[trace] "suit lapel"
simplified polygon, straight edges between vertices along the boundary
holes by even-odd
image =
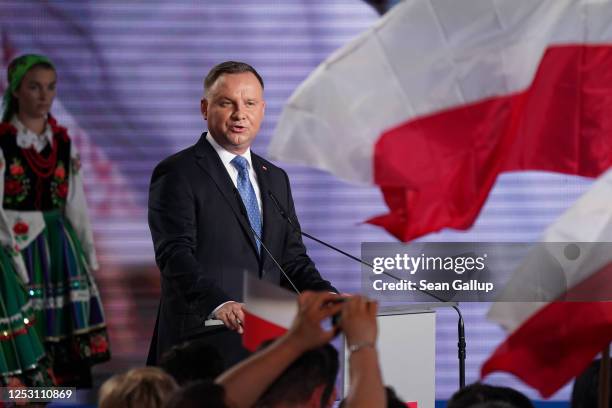
[[[214,149],[206,139],[206,133],[203,133],[195,148],[196,157],[198,165],[208,174],[215,183],[218,189],[234,213],[251,244],[252,249],[257,253],[255,239],[249,223],[248,218],[243,215],[243,211],[240,208],[237,200],[240,199],[232,181],[224,165]]]

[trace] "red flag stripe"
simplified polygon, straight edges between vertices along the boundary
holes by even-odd
[[[278,337],[285,333],[287,329],[283,327],[262,318],[245,310],[244,332],[243,339],[243,344],[245,348],[251,351],[255,351],[262,342]]]
[[[399,239],[407,241],[445,227],[467,230],[474,222],[500,172],[518,170],[542,170],[593,177],[598,176],[612,164],[612,120],[609,113],[612,109],[612,46],[568,45],[550,47],[545,53],[531,85],[522,92],[492,98],[409,121],[383,133],[375,146],[374,163],[374,181],[380,186],[390,210],[389,214],[373,218],[367,222],[383,227]]]
[[[585,369],[595,356],[608,344],[612,341],[612,302],[600,302],[552,302],[535,313],[512,333],[483,365],[481,371],[483,377],[495,371],[506,371],[514,374],[539,391],[546,399],[576,375]],[[586,299],[589,294],[593,294],[592,299],[610,299],[612,283],[612,262],[563,295],[565,299]]]

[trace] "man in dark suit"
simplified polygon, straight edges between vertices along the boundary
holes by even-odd
[[[148,364],[155,364],[164,352],[185,340],[206,337],[222,351],[228,365],[244,357],[245,353],[240,344],[243,320],[242,287],[244,271],[290,288],[291,284],[284,277],[259,242],[258,235],[299,290],[337,291],[319,273],[308,256],[300,236],[280,214],[272,200],[276,199],[295,223],[296,219],[288,177],[284,171],[249,150],[264,117],[263,80],[249,64],[229,61],[215,66],[205,78],[205,95],[201,102],[201,112],[208,125],[208,130],[195,145],[162,161],[153,171],[149,196],[149,224],[162,280],[162,291],[155,331],[149,353]],[[205,320],[212,318],[222,320],[224,327],[205,327]]]

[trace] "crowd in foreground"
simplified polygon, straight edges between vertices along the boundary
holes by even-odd
[[[349,394],[340,403],[340,407],[407,407],[401,397],[397,396],[392,388],[384,386],[376,350],[378,304],[360,296],[340,299],[339,294],[306,292],[298,298],[298,312],[289,330],[283,335],[262,345],[258,351],[242,362],[224,371],[222,358],[214,348],[197,340],[176,347],[164,355],[159,367],[137,368],[111,378],[103,384],[98,395],[100,408],[137,407],[167,407],[171,408],[222,407],[240,408],[244,407],[271,408],[298,407],[332,407],[337,399],[335,385],[339,367],[338,351],[329,343],[340,331],[344,334],[350,354],[348,360],[350,376]],[[455,394],[448,403],[448,408],[525,408],[534,406],[528,398],[513,389],[480,384],[473,384]],[[335,327],[328,328],[323,323],[335,315],[340,316]]]

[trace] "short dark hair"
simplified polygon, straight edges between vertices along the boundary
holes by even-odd
[[[392,387],[389,386],[385,386],[386,395],[387,401],[387,408],[402,408],[406,406],[404,402],[398,397],[395,391]]]
[[[163,369],[174,378],[179,385],[184,385],[189,382],[199,380],[214,379],[224,371],[224,360],[218,350],[204,339],[198,339],[174,346],[162,356],[159,365]]]
[[[406,404],[399,398],[395,392],[394,388],[390,386],[385,386],[386,397],[387,403],[386,408],[405,408]],[[340,401],[338,408],[345,408],[347,403],[345,398]]]
[[[508,387],[495,386],[479,383],[473,383],[455,393],[448,402],[447,408],[471,408],[476,405],[483,404],[482,407],[500,408],[504,405],[485,405],[492,403],[505,403],[510,408],[534,408],[533,403],[524,395],[518,391]]]
[[[166,402],[165,408],[226,408],[225,399],[225,391],[222,386],[207,380],[208,381],[195,381],[175,391],[171,394]]]
[[[249,72],[255,75],[263,90],[264,86],[264,83],[262,78],[256,70],[250,65],[244,62],[230,61],[226,61],[214,66],[208,73],[204,80],[204,88],[205,94],[210,89],[221,75],[228,74],[236,74]]]
[[[597,406],[599,397],[599,376],[601,365],[601,359],[595,359],[580,375],[576,377],[573,388],[571,398],[571,402],[570,406],[573,408],[585,408]],[[606,406],[612,406],[612,399],[611,399]],[[612,378],[610,378],[610,384],[612,384]]]
[[[485,401],[487,402],[482,402],[475,405],[470,406],[469,408],[515,408],[517,407],[509,402],[503,401]]]
[[[306,352],[296,360],[273,382],[258,400],[254,407],[273,407],[281,403],[295,404],[307,401],[318,386],[325,384],[324,390],[321,396],[320,406],[324,407],[332,394],[339,368],[338,352],[332,345],[328,344]]]

